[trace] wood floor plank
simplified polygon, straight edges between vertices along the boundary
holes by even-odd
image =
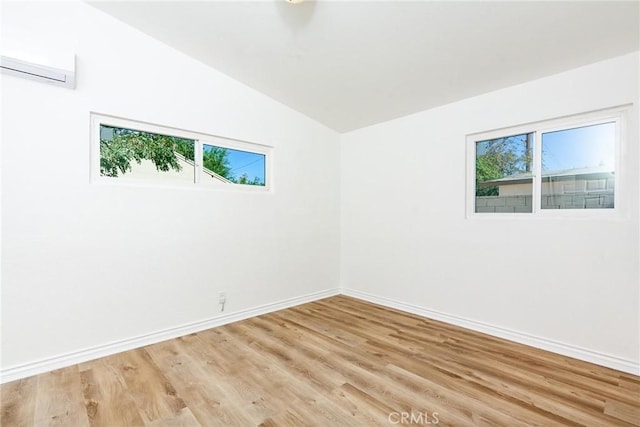
[[[462,425],[473,425],[473,417],[480,419],[488,416],[475,414],[469,411],[467,407],[470,402],[462,396],[456,399],[443,400],[435,394],[429,395],[429,390],[425,391],[415,385],[398,381],[388,369],[387,362],[372,364],[370,360],[372,355],[362,351],[364,345],[359,349],[350,349],[346,351],[333,347],[332,351],[335,358],[339,358],[354,364],[336,364],[335,369],[343,373],[348,379],[371,395],[385,399],[398,411],[410,411],[417,408],[424,412],[426,404],[432,412],[440,411],[441,414],[447,413],[447,420],[441,420],[441,424]],[[360,365],[366,360],[364,368]],[[485,410],[491,412],[488,406]],[[380,383],[386,387],[379,387]],[[513,420],[508,419],[511,425]],[[359,370],[353,369],[358,366]],[[331,346],[327,341],[326,345]],[[304,320],[296,319],[303,322]]]
[[[588,396],[581,395],[577,397],[575,392],[566,385],[550,388],[540,384],[536,385],[534,381],[528,384],[520,381],[512,371],[502,371],[498,368],[489,369],[477,363],[477,359],[467,365],[452,362],[450,358],[431,358],[426,351],[413,356],[419,362],[417,367],[414,367],[410,370],[428,372],[423,362],[438,369],[428,374],[432,378],[442,375],[457,375],[467,385],[489,388],[505,398],[509,398],[518,404],[523,404],[542,410],[589,425],[594,423],[594,418],[601,416],[604,406],[604,402],[600,400],[593,400]],[[391,347],[389,354],[390,359],[403,353],[403,348],[397,347]],[[601,422],[615,425],[617,421],[604,417]],[[410,366],[411,362],[404,362],[400,358],[398,364]],[[461,362],[459,354],[455,362]],[[467,395],[471,394],[473,390],[468,390]],[[405,356],[411,354],[406,352]],[[376,348],[380,347],[379,343]]]
[[[2,410],[0,414],[0,425],[23,427],[34,425],[35,408],[38,376],[34,376],[9,383],[0,387],[0,406]]]
[[[601,412],[604,408],[604,399],[600,396],[594,396],[579,389],[573,389],[558,381],[530,371],[518,370],[496,359],[487,359],[485,364],[476,355],[466,356],[460,352],[450,353],[439,351],[436,359],[430,355],[429,349],[425,349],[420,355],[421,359],[442,367],[452,372],[468,372],[475,377],[482,375],[489,377],[486,381],[494,381],[498,388],[511,387],[525,388],[529,394],[537,392],[558,399],[575,402],[579,405],[585,406]],[[419,344],[421,340],[419,336],[410,335],[408,342]],[[407,342],[407,333],[403,334],[403,342]],[[507,382],[501,381],[506,378]]]
[[[344,407],[353,414],[358,415],[358,419],[362,421],[361,425],[374,426],[383,426],[389,424],[389,415],[393,413],[394,409],[386,404],[348,383],[346,383],[331,392],[330,399],[338,405]]]
[[[633,401],[640,401],[640,381],[632,378],[627,374],[624,375],[620,375],[618,383],[620,390],[626,392]]]
[[[80,372],[80,380],[82,385],[86,412],[91,426],[110,426],[123,425],[135,427],[144,425],[134,401],[127,389],[124,380],[116,368],[107,364],[99,364],[90,369]],[[114,412],[112,408],[119,408]]]
[[[174,418],[184,409],[186,405],[161,370],[153,361],[145,349],[141,348],[112,356],[126,384],[127,389],[135,403],[141,417],[145,424],[161,420]]]
[[[444,426],[640,426],[640,377],[584,362],[345,296],[336,296],[84,363],[0,386],[1,425],[12,426],[41,426],[56,425],[104,427],[135,426],[377,426],[435,423]]]
[[[197,420],[203,425],[212,426],[239,425],[248,425],[253,421],[245,415],[240,406],[236,404],[237,394],[234,388],[226,381],[220,379],[225,377],[211,369],[211,360],[204,355],[199,347],[201,344],[195,335],[191,335],[151,346],[147,348],[148,353],[159,366],[163,366],[166,377],[174,384],[176,389]]]
[[[456,393],[449,393],[447,402],[439,399],[431,399],[431,406],[442,413],[447,413],[450,421],[454,424],[461,424],[470,425],[475,423],[473,417],[480,419],[488,419],[499,415],[496,413],[489,415],[490,408],[486,408],[481,412],[470,412],[464,408],[469,406],[468,396],[464,396],[456,397]],[[399,346],[392,347],[392,340],[373,334],[367,334],[368,341],[367,344],[360,347],[366,350],[370,348],[369,357],[376,355],[384,355],[383,359],[387,360],[394,355],[403,353],[405,357],[411,359],[418,356],[412,353],[410,349]],[[419,391],[414,384],[405,383],[404,386],[411,388],[413,392]],[[380,371],[376,374],[380,376],[389,376],[388,372]],[[436,369],[428,374],[431,375],[442,375]],[[396,378],[389,382],[401,384]],[[403,364],[402,360],[394,359],[396,363]],[[355,325],[351,328],[358,328],[361,326]],[[439,391],[443,394],[446,390],[443,389]],[[378,337],[377,341],[373,343],[369,342],[375,340]],[[512,420],[508,421],[512,423],[516,421]],[[546,421],[542,419],[539,421]]]
[[[618,420],[623,421],[632,425],[636,425],[640,424],[640,407],[631,405],[613,400],[608,400],[605,405],[604,413]]]
[[[305,424],[304,417],[299,414],[293,409],[288,409],[284,411],[266,419],[266,420],[258,425],[261,427],[297,427]]]
[[[569,394],[579,389],[584,399],[590,400],[592,405],[598,405],[597,399],[604,403],[604,396],[633,404],[629,395],[618,386],[620,372],[610,369],[597,366],[581,361],[575,361],[575,366],[570,367],[565,363],[568,358],[508,341],[429,320],[420,320],[420,322],[436,323],[438,329],[446,327],[450,336],[441,346],[443,351],[435,352],[432,347],[424,349],[426,353],[432,353],[440,357],[444,354],[458,360],[463,358],[467,355],[475,360],[471,364],[476,368],[483,364],[494,371],[499,364],[511,372],[523,372],[551,380],[564,386],[552,389],[556,391],[567,390]],[[405,315],[407,320],[412,321],[414,315]],[[379,311],[389,310],[386,308],[375,307]],[[450,351],[446,352],[445,347],[450,347]],[[351,309],[358,313],[358,309]]]
[[[86,414],[82,389],[77,366],[59,369],[46,374],[37,375],[37,391],[35,405],[34,425],[41,426],[89,426],[89,420]]]
[[[189,408],[185,408],[175,415],[174,416],[158,420],[146,424],[147,426],[152,427],[201,427],[201,425],[192,413]]]

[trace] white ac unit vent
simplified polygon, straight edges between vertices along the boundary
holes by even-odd
[[[43,64],[31,62],[13,57],[2,55],[0,58],[0,69],[5,74],[16,76],[47,83],[74,89],[75,85],[75,57],[71,56],[65,63],[65,67],[61,68]]]

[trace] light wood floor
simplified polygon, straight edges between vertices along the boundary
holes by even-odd
[[[337,296],[14,382],[1,386],[2,426],[180,426],[263,426],[338,425],[352,426],[395,425],[501,425],[505,426],[554,425],[618,426],[640,425],[640,377],[612,370],[342,296]]]

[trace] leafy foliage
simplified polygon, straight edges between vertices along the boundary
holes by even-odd
[[[194,161],[194,141],[181,138],[127,129],[102,126],[101,131],[105,136],[101,137],[100,146],[100,172],[102,176],[117,177],[123,175],[132,170],[132,160],[140,164],[142,160],[151,160],[158,171],[166,172],[170,170],[181,171],[181,167],[176,154],[180,154],[190,161]],[[249,185],[265,185],[257,176],[250,180],[246,173],[238,178],[234,176],[229,160],[229,153],[227,149],[213,146],[208,146],[203,152],[203,167],[225,178],[234,183]]]
[[[476,196],[498,196],[498,187],[496,186],[481,188],[479,184],[504,177],[531,171],[532,157],[532,153],[531,134],[523,134],[514,136],[479,142],[476,147]]]
[[[233,177],[228,158],[228,151],[223,148],[212,146],[207,146],[208,148],[203,151],[203,166],[209,170],[233,182]]]
[[[175,137],[164,137],[166,138],[170,138],[175,145],[174,150],[189,160],[194,161],[194,141]]]
[[[253,178],[253,180],[249,179],[248,175],[244,172],[235,182],[239,184],[252,185],[264,185],[263,183],[257,176]]]
[[[136,161],[139,165],[143,159],[151,160],[159,171],[166,171],[172,170],[180,171],[181,167],[175,154],[178,144],[182,144],[186,152],[186,145],[191,144],[191,156],[193,160],[193,141],[145,132],[119,128],[111,128],[113,133],[112,138],[101,138],[100,145],[100,173],[105,176],[116,177],[120,174],[124,174],[132,170],[131,162]]]

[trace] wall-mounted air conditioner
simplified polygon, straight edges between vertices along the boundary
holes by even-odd
[[[9,55],[2,54],[0,57],[0,70],[6,74],[70,88],[75,88],[75,55],[70,55],[65,58],[57,58],[54,65],[51,61],[36,61],[28,60]]]

